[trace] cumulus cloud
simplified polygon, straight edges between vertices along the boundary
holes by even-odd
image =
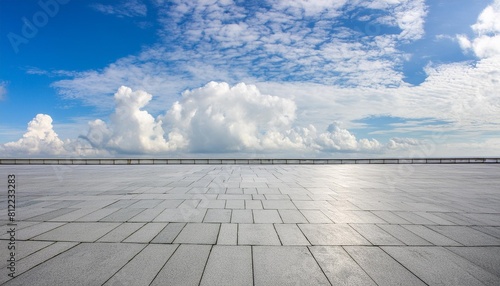
[[[77,139],[73,140],[61,140],[58,135],[54,130],[52,124],[53,120],[49,115],[43,114],[39,114],[28,123],[28,127],[22,138],[17,141],[0,145],[0,153],[9,156],[28,156],[32,157],[43,156],[55,156],[59,157],[68,156],[100,156],[108,153],[104,150],[100,150],[94,149],[85,142]]]
[[[89,130],[87,135],[81,137],[88,141],[94,148],[110,150],[123,153],[154,153],[175,150],[179,147],[183,147],[184,143],[180,140],[176,140],[175,132],[167,135],[170,140],[166,141],[164,131],[162,128],[162,121],[153,117],[148,111],[142,110],[152,99],[152,95],[144,91],[134,91],[127,87],[123,86],[118,89],[114,96],[116,106],[114,112],[111,116],[109,126],[103,121],[99,119],[89,123]]]
[[[259,154],[293,154],[298,151],[302,154],[320,154],[380,152],[391,149],[390,146],[384,146],[376,140],[358,139],[348,130],[340,127],[339,123],[333,123],[323,132],[318,132],[313,124],[305,127],[296,124],[296,106],[294,100],[261,93],[256,86],[240,83],[232,86],[224,82],[211,82],[202,87],[184,92],[181,99],[173,104],[166,113],[155,118],[144,109],[151,100],[152,95],[144,91],[131,89],[124,86],[120,87],[114,96],[116,106],[107,123],[100,119],[89,122],[88,133],[77,139],[61,140],[53,129],[51,116],[39,114],[29,124],[27,132],[17,141],[4,144],[0,148],[2,152],[17,154],[62,156],[87,156],[149,154],[172,154],[173,152],[218,154],[231,152],[235,154],[239,152]]]
[[[457,38],[462,49],[466,51],[472,50],[478,58],[488,58],[498,56],[500,55],[500,0],[495,0],[492,4],[486,7],[479,16],[476,23],[471,27],[475,34],[475,38],[471,39],[464,35],[457,35]]]
[[[175,103],[165,117],[165,128],[176,128],[185,138],[189,138],[189,148],[194,152],[219,150],[236,151],[244,149],[252,149],[259,150],[264,148],[262,140],[272,132],[289,128],[294,120],[296,107],[294,101],[274,96],[261,94],[255,86],[241,83],[232,87],[225,83],[210,82],[204,87],[184,92],[181,100]]]

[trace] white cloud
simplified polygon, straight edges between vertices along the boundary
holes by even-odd
[[[22,138],[17,141],[0,145],[0,153],[13,157],[18,156],[23,157],[28,156],[32,157],[43,156],[54,156],[58,157],[71,156],[101,156],[107,154],[107,152],[103,150],[98,150],[91,148],[91,146],[82,141],[77,139],[64,141],[60,139],[55,131],[53,130],[52,119],[49,115],[39,114],[28,123],[28,127]]]
[[[0,146],[2,152],[17,154],[61,156],[91,156],[134,154],[168,154],[172,152],[205,153],[217,154],[243,152],[243,154],[278,154],[295,157],[298,151],[302,154],[325,154],[329,156],[338,152],[360,153],[369,152],[377,153],[389,149],[375,140],[358,139],[346,129],[341,128],[338,123],[331,124],[326,131],[319,133],[313,125],[305,127],[296,124],[296,106],[294,101],[286,98],[263,94],[255,86],[242,83],[232,86],[226,83],[211,82],[202,87],[184,92],[181,100],[175,102],[165,115],[155,118],[144,109],[152,99],[152,95],[144,91],[134,91],[122,85],[115,94],[115,110],[108,123],[98,119],[90,122],[87,134],[77,139],[61,140],[53,129],[51,116],[40,114],[29,123],[28,130],[20,140]]]
[[[495,0],[492,4],[486,7],[479,16],[476,23],[471,27],[475,33],[475,37],[470,40],[465,35],[457,35],[460,46],[464,51],[472,50],[476,56],[482,59],[500,56],[500,0]]]
[[[121,153],[155,153],[175,150],[185,144],[182,139],[178,141],[175,133],[168,134],[170,141],[165,139],[161,120],[155,118],[142,108],[146,106],[152,98],[152,95],[142,91],[132,91],[129,87],[121,86],[115,94],[114,98],[116,103],[115,112],[111,115],[109,127],[106,123],[99,119],[89,123],[89,130],[87,135],[82,137],[90,142],[91,145],[99,149],[112,150]]]
[[[0,100],[3,100],[5,96],[7,93],[7,86],[6,88],[7,84],[5,82],[1,82],[0,80]]]
[[[119,17],[136,17],[141,16],[143,17],[147,15],[147,7],[142,1],[138,0],[126,0],[118,4],[110,5],[105,5],[100,3],[92,4],[91,7],[100,12],[106,14],[115,15]]]
[[[166,129],[171,128],[178,130],[185,138],[189,138],[189,149],[196,152],[205,151],[235,151],[247,149],[254,150],[263,150],[263,140],[269,132],[285,130],[290,127],[295,118],[295,103],[290,100],[274,96],[261,94],[259,90],[254,86],[241,83],[231,87],[226,83],[211,82],[203,87],[183,93],[182,99],[174,104],[164,119]]]

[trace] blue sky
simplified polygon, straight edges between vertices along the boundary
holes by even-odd
[[[190,157],[394,157],[500,156],[500,35],[500,1],[348,0],[341,1],[265,0],[248,1],[236,0],[157,0],[105,1],[61,0],[22,1],[6,0],[0,3],[0,157],[104,157],[139,156]]]

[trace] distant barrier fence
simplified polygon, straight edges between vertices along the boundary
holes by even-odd
[[[468,164],[491,163],[500,163],[500,158],[441,158],[397,159],[40,159],[0,159],[0,165],[274,165],[316,165],[339,164]]]

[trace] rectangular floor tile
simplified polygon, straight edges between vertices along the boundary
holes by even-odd
[[[212,245],[195,245],[183,244],[185,245],[180,245],[164,266],[150,285],[152,286],[177,285],[195,286],[199,285]]]
[[[179,234],[184,227],[185,227],[186,223],[168,223],[168,225],[161,231],[156,236],[151,242],[152,243],[172,243],[174,240]]]
[[[237,234],[238,224],[229,224],[223,223],[221,225],[217,241],[218,246],[219,245],[237,245]]]
[[[238,229],[238,245],[281,245],[280,241],[276,232],[272,224],[239,224]]]
[[[223,285],[253,285],[252,259],[251,246],[213,246],[200,285],[212,285],[216,286]]]
[[[355,229],[359,233],[374,245],[405,245],[403,243],[393,236],[374,224],[352,224],[351,227]]]
[[[304,209],[299,211],[305,216],[309,223],[332,223],[332,219],[331,221],[322,211],[318,210],[306,210]]]
[[[38,240],[61,241],[89,242],[93,242],[97,240],[115,228],[120,224],[118,223],[95,222],[93,223],[82,222],[80,223],[68,223],[62,226],[35,237],[34,239]]]
[[[431,229],[462,244],[466,246],[485,246],[487,245],[500,246],[500,239],[489,235],[479,231],[466,226],[427,226]]]
[[[375,283],[366,273],[347,253],[341,246],[314,246],[309,248],[318,263],[332,285],[358,285],[360,286],[371,285],[375,286]]]
[[[425,226],[419,225],[404,225],[403,227],[421,237],[426,240],[435,245],[442,246],[457,246],[461,245],[461,244],[449,238],[430,229]]]
[[[108,280],[104,285],[108,286],[115,285],[149,285],[164,265],[174,252],[179,245],[161,245],[149,244],[129,262]],[[141,272],[137,270],[141,268]]]
[[[345,246],[344,248],[349,254],[377,284],[382,285],[426,285],[416,276],[402,266],[395,260],[378,247],[362,246]]]
[[[122,223],[117,227],[112,230],[98,240],[100,242],[121,242],[144,225],[146,223]]]
[[[280,247],[272,246],[253,246],[254,276],[256,286],[263,285],[330,285],[329,281],[323,273],[313,257],[307,247],[293,246]]]
[[[248,209],[243,210],[236,209],[232,211],[231,223],[253,223],[253,215],[252,210],[248,210]]]
[[[442,247],[406,247],[402,248],[394,247],[383,247],[383,249],[421,279],[428,284],[445,285],[500,285],[500,277],[493,275],[476,265]]]
[[[166,209],[156,217],[153,221],[156,222],[202,222],[205,216],[207,209],[198,209],[180,208],[178,209]]]
[[[254,222],[257,223],[282,223],[282,221],[277,210],[252,210],[253,212]]]
[[[431,245],[433,244],[429,242],[414,233],[399,225],[392,225],[380,224],[379,227],[396,238],[400,241],[407,245],[411,245],[415,246],[418,245]]]
[[[168,224],[166,223],[147,223],[142,227],[138,230],[125,239],[123,242],[140,243],[148,243],[155,238],[158,233]]]
[[[278,224],[274,225],[279,237],[282,244],[283,245],[310,245],[310,244],[302,232],[297,226],[296,224]]]
[[[203,222],[210,223],[216,222],[221,223],[229,223],[231,220],[231,214],[232,210],[228,209],[208,209],[204,218]]]
[[[180,243],[203,244],[215,244],[217,240],[218,232],[219,232],[220,224],[216,223],[211,224],[205,223],[188,223],[183,229],[174,241],[174,243]]]
[[[14,279],[9,281],[6,285],[31,285],[35,281],[41,282],[37,285],[101,285],[136,255],[145,245],[133,244],[97,243],[82,243],[66,251],[50,260],[35,267]]]
[[[312,245],[371,245],[369,241],[364,238],[347,224],[297,224]]]

